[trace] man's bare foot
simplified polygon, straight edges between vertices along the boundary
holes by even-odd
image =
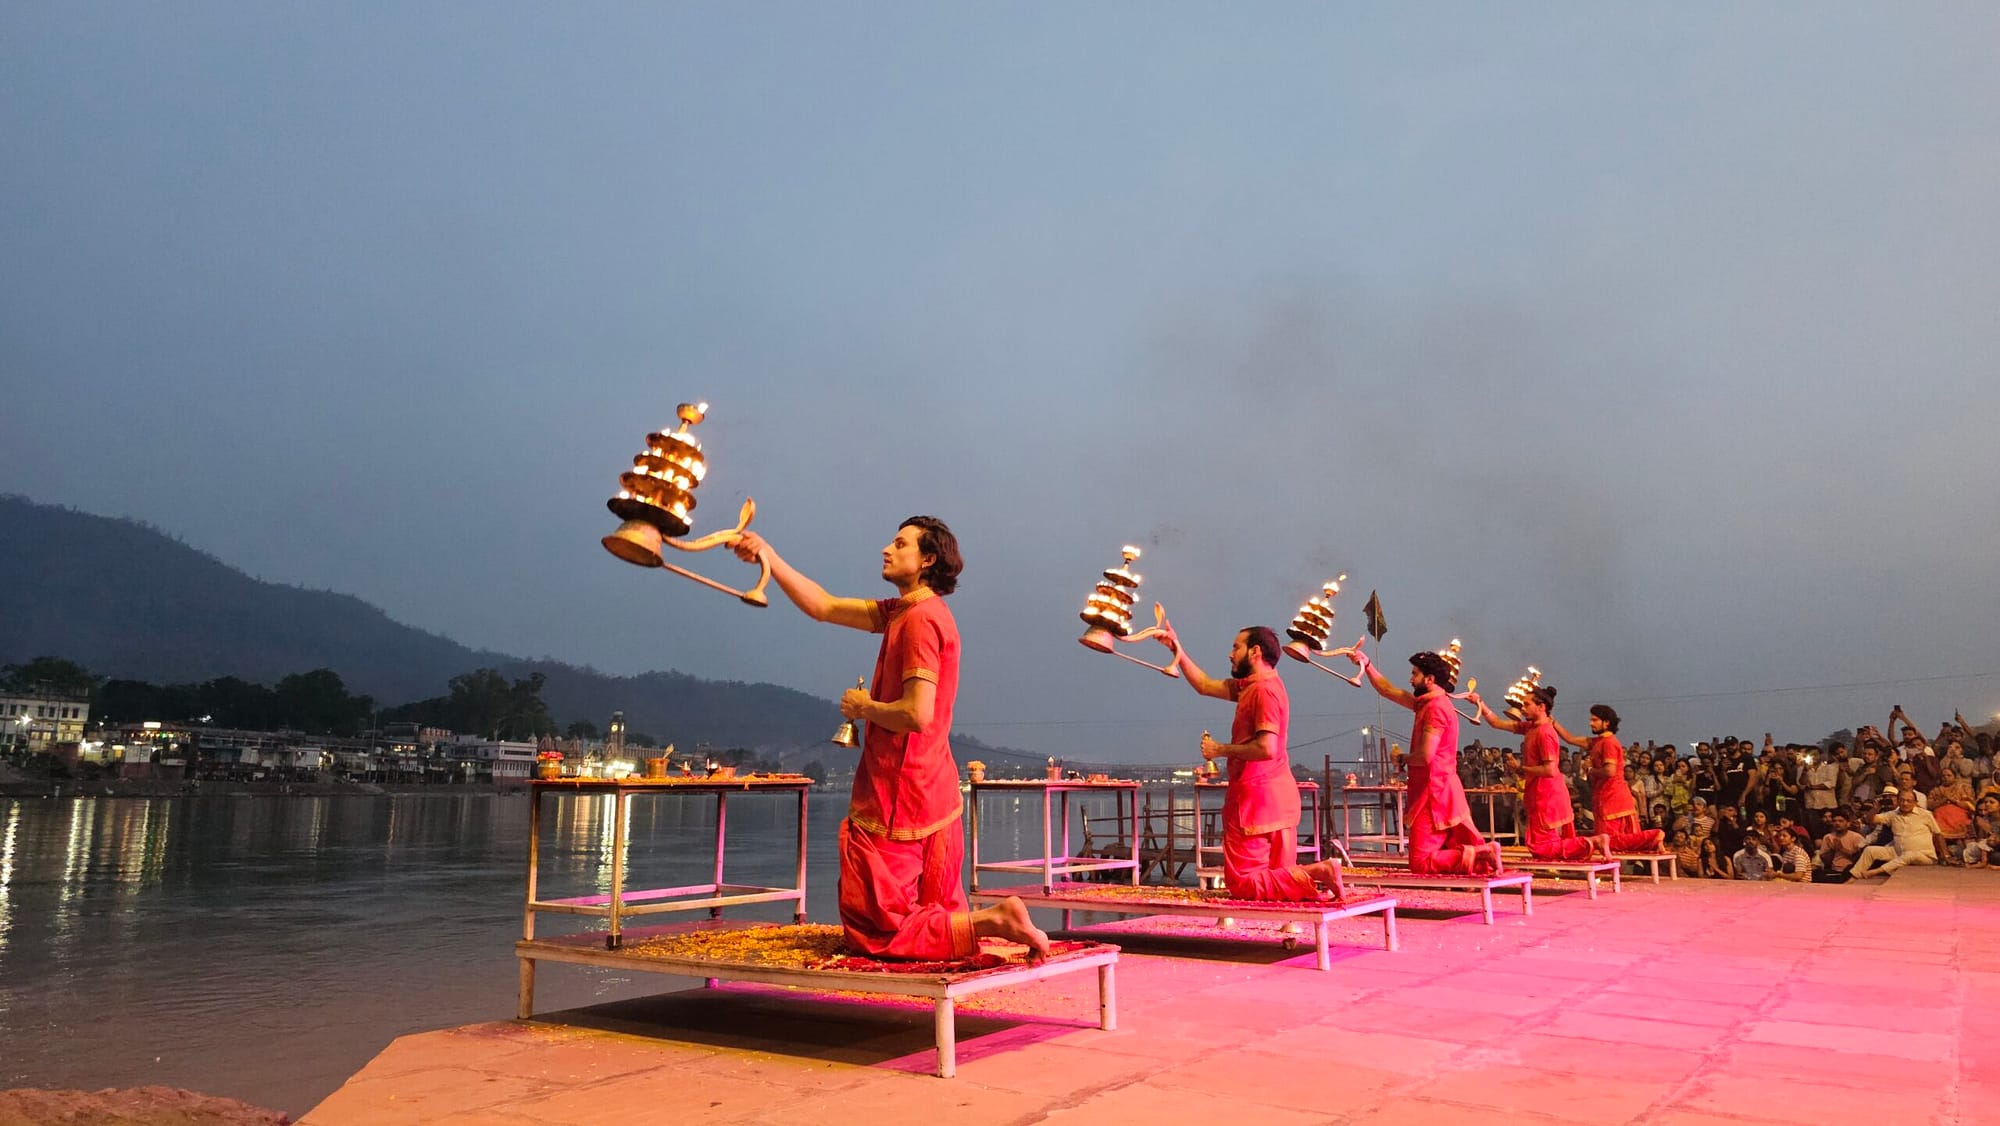
[[[1501,845],[1496,840],[1474,847],[1475,856],[1485,856],[1490,862],[1490,874],[1497,875],[1504,873],[1504,864],[1501,851]]]
[[[1306,873],[1315,883],[1330,891],[1336,899],[1345,899],[1345,890],[1340,861],[1328,859],[1305,866]]]
[[[1612,844],[1609,834],[1602,834],[1591,838],[1601,858],[1608,860],[1612,859]]]
[[[1047,957],[1050,951],[1047,934],[1034,925],[1025,904],[1017,897],[1010,896],[998,904],[970,913],[975,936],[994,937],[1028,946],[1033,960],[1039,961]]]

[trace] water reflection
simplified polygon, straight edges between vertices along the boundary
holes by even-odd
[[[511,1017],[526,849],[528,799],[518,794],[334,798],[78,799],[64,802],[0,800],[0,1086],[103,1087],[163,1083],[202,1089],[301,1114],[402,1032]],[[704,883],[712,878],[716,804],[711,797],[644,797],[628,802],[625,856],[630,889]],[[550,898],[607,892],[614,835],[612,798],[581,796],[543,799],[542,893]],[[797,813],[793,796],[735,795],[728,810],[729,878],[735,882],[784,887],[795,876]],[[837,919],[835,842],[846,795],[818,793],[810,801],[808,911],[816,922]],[[568,967],[542,975],[540,1008],[554,1009],[658,991],[669,984],[656,977]],[[995,798],[982,807],[987,856],[1018,856],[1040,844],[1039,804]],[[730,910],[731,917],[789,920],[792,906],[781,903]],[[537,926],[548,933],[592,922],[545,916]],[[284,1044],[281,1051],[245,1050],[245,1045]]]
[[[4,952],[8,939],[12,914],[12,899],[10,888],[14,878],[16,842],[21,819],[20,802],[9,803],[4,829],[0,829],[0,952]]]

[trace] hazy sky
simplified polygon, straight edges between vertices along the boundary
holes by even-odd
[[[599,548],[617,471],[682,398],[712,402],[697,534],[728,524],[745,494],[782,552],[837,592],[879,595],[878,550],[904,515],[936,512],[958,529],[970,564],[953,603],[966,643],[959,729],[998,742],[1107,759],[1183,757],[1228,708],[1075,644],[1081,596],[1126,540],[1148,545],[1140,570],[1213,672],[1240,624],[1279,625],[1333,571],[1350,572],[1338,633],[1356,636],[1369,589],[1385,601],[1390,662],[1462,636],[1471,674],[1498,689],[1532,661],[1544,669],[1573,725],[1591,699],[1618,700],[1630,735],[1682,741],[1714,731],[1807,739],[1908,706],[1923,721],[2000,712],[2000,509],[2000,7],[1965,5],[1167,5],[6,4],[0,20],[0,490],[154,523],[262,578],[349,592],[467,644],[628,672],[660,667],[834,694],[872,666],[874,641],[618,563]],[[1373,696],[1288,664],[1297,746],[1372,720]],[[718,553],[695,564],[732,582],[749,570]]]

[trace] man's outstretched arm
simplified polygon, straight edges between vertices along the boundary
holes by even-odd
[[[746,532],[731,548],[738,558],[746,562],[768,562],[772,576],[786,595],[800,610],[813,619],[872,633],[877,627],[874,602],[864,599],[832,596],[818,584],[790,565],[756,532]]]

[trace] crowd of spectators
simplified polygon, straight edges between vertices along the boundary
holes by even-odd
[[[1734,737],[1701,742],[1684,752],[1674,744],[1632,743],[1626,746],[1626,778],[1646,828],[1663,829],[1682,873],[1705,878],[1837,883],[1883,876],[1912,863],[2000,869],[2000,779],[1995,770],[2000,733],[1977,731],[1957,714],[1930,738],[1897,706],[1885,731],[1870,725],[1811,744],[1780,744],[1767,733],[1760,744]],[[1494,787],[1520,794],[1523,780],[1517,751],[1473,743],[1460,754],[1460,771],[1468,788]],[[1584,753],[1563,758],[1580,835],[1590,835],[1593,806]],[[1495,814],[1503,824],[1520,816],[1520,802],[1503,800]]]

